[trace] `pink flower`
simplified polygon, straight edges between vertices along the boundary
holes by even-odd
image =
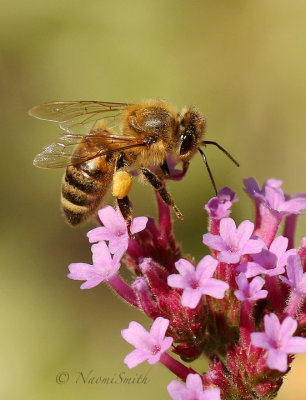
[[[209,255],[203,258],[199,263],[196,268],[188,261],[184,259],[178,260],[175,264],[176,269],[179,271],[179,274],[173,274],[168,277],[167,281],[169,286],[176,288],[184,289],[182,297],[182,305],[193,309],[197,306],[202,296],[207,295],[220,299],[224,297],[224,293],[229,287],[228,283],[212,278],[211,278],[219,262]]]
[[[288,244],[288,239],[282,236],[278,236],[271,244],[269,250],[265,246],[260,253],[254,254],[252,255],[253,261],[242,264],[238,266],[237,271],[245,273],[247,278],[262,274],[270,276],[274,276],[282,274],[285,272],[285,266],[287,262],[288,256],[296,254],[296,249],[291,249],[286,251]]]
[[[296,195],[292,196],[288,200],[280,187],[284,183],[280,180],[272,179],[267,180],[264,184],[261,191],[254,177],[245,180],[246,191],[256,200],[264,203],[266,207],[273,210],[277,212],[282,216],[293,214],[302,214],[301,210],[306,208],[306,200],[305,195]]]
[[[98,211],[99,217],[104,226],[93,229],[94,230],[89,231],[87,235],[91,243],[102,241],[104,240],[109,241],[109,249],[113,254],[121,248],[125,251],[128,247],[129,237],[126,223],[124,219],[120,213],[110,206],[106,206]],[[143,230],[146,226],[148,219],[147,217],[137,217],[132,220],[131,227],[131,233],[134,234]]]
[[[303,267],[299,255],[294,255],[296,256],[290,256],[288,259],[287,267],[286,268],[288,279],[282,276],[280,278],[282,281],[286,283],[292,288],[301,294],[306,294],[306,271],[304,274],[303,269]]]
[[[124,362],[130,369],[147,360],[149,364],[154,364],[159,361],[162,354],[168,350],[171,346],[173,341],[173,337],[164,337],[169,325],[169,320],[159,317],[152,324],[150,332],[147,332],[139,323],[132,321],[127,329],[123,329],[121,332],[122,337],[129,343],[133,345],[136,349],[130,353],[125,357]]]
[[[73,263],[69,265],[69,271],[68,278],[75,280],[81,280],[87,281],[81,285],[81,289],[89,289],[95,287],[103,281],[107,281],[113,277],[118,271],[120,267],[120,260],[122,256],[122,252],[121,251],[117,253],[112,257],[108,247],[107,247],[106,243],[102,241],[97,244],[92,245],[91,249],[93,254],[92,258],[93,260],[93,265],[88,264],[84,263]]]
[[[292,337],[298,325],[296,320],[295,320],[288,315],[281,324],[275,313],[264,316],[264,322],[265,332],[259,332],[251,333],[251,342],[254,346],[266,349],[268,352],[267,364],[269,368],[278,370],[282,372],[286,371],[288,367],[288,353],[306,353],[306,338],[298,337]]]
[[[183,383],[176,381],[172,381],[168,384],[167,389],[169,394],[173,400],[221,400],[220,393],[220,388],[215,388],[203,389],[203,383],[201,377],[197,374],[188,374],[186,381],[186,387]]]
[[[235,193],[229,187],[225,187],[218,191],[218,196],[211,198],[205,206],[205,208],[209,215],[213,219],[221,219],[229,216],[231,212],[230,208],[234,202],[239,200],[235,197]]]
[[[243,301],[255,301],[259,299],[266,298],[268,294],[268,290],[261,290],[264,284],[265,284],[265,280],[260,277],[255,277],[250,283],[244,273],[240,273],[235,279],[238,286],[239,290],[235,290],[234,293],[238,300]]]
[[[222,262],[230,264],[238,263],[242,255],[258,253],[262,250],[264,243],[259,239],[251,239],[254,228],[254,224],[248,220],[244,221],[236,228],[236,225],[233,219],[229,218],[223,218],[220,222],[220,235],[213,235],[209,233],[203,235],[203,243],[215,250],[219,251],[218,259]]]

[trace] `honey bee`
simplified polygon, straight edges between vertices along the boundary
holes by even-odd
[[[167,102],[162,100],[148,100],[135,104],[94,101],[68,101],[50,102],[33,107],[28,113],[35,118],[57,122],[64,132],[56,142],[46,147],[34,158],[34,165],[41,168],[52,168],[67,167],[62,181],[61,206],[66,221],[71,225],[76,226],[96,213],[112,184],[112,193],[125,220],[130,225],[132,217],[132,210],[128,195],[132,185],[132,171],[137,171],[159,194],[162,200],[169,206],[173,208],[178,218],[182,220],[183,216],[165,186],[165,180],[179,178],[186,174],[190,161],[198,150],[202,154],[216,193],[216,186],[204,153],[200,147],[210,144],[217,146],[238,166],[239,165],[227,151],[214,141],[204,141],[205,121],[203,115],[193,108],[185,108],[179,113]],[[167,160],[170,156],[175,163],[182,162],[182,171],[178,174],[171,174]]]

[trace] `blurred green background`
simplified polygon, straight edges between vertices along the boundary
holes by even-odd
[[[233,216],[239,221],[253,218],[252,204],[242,190],[242,179],[253,175],[261,182],[270,177],[283,178],[285,190],[290,193],[306,191],[305,172],[306,23],[306,3],[302,0],[211,1],[151,0],[145,1],[1,0],[0,25],[1,58],[0,62],[1,158],[2,166],[1,227],[2,287],[0,294],[1,314],[1,398],[31,400],[125,398],[167,399],[166,384],[175,377],[160,365],[149,367],[147,363],[130,371],[122,364],[123,357],[133,349],[121,339],[120,332],[132,319],[149,326],[149,320],[124,304],[103,285],[88,291],[81,291],[78,283],[66,278],[68,263],[80,261],[90,262],[90,248],[85,235],[90,226],[72,229],[65,225],[59,211],[59,194],[62,171],[47,171],[34,168],[31,161],[43,146],[53,141],[59,133],[57,125],[29,118],[26,111],[32,106],[46,101],[88,99],[135,102],[148,98],[165,98],[179,108],[185,105],[196,105],[208,120],[207,139],[218,141],[240,161],[242,167],[238,169],[217,149],[209,148],[206,152],[219,188],[228,184],[239,194],[240,202],[234,206]],[[168,186],[185,216],[184,222],[175,222],[175,231],[186,252],[193,254],[199,260],[205,250],[200,238],[206,229],[207,221],[203,206],[214,193],[201,159],[197,155],[184,182],[172,182]],[[85,385],[74,383],[80,371],[87,375],[92,370],[92,375],[110,377],[123,373],[131,377],[148,373],[149,384],[144,385]],[[297,358],[279,394],[279,399],[305,399],[305,394],[296,390],[306,371],[306,356]],[[155,215],[155,205],[149,186],[135,184],[131,194],[136,215]],[[56,384],[56,375],[62,371],[69,372],[70,380],[67,384]],[[300,217],[297,240],[305,233],[305,217]],[[205,370],[207,364],[202,359],[194,365],[200,372]]]

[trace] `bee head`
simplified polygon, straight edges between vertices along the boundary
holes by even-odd
[[[202,144],[205,130],[205,119],[200,113],[193,109],[186,109],[181,112],[180,117],[178,131],[178,146],[177,150],[178,152],[178,156],[181,161],[189,161],[197,150],[200,145]]]

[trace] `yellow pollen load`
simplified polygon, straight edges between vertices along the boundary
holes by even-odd
[[[112,192],[113,196],[119,199],[123,199],[126,195],[127,196],[131,188],[132,184],[132,179],[129,173],[125,171],[118,171],[114,173],[113,178],[113,187]]]

